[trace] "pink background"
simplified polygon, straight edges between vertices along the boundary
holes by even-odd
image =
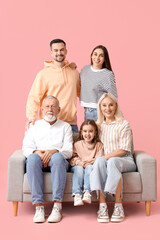
[[[0,7],[1,46],[0,44],[1,62],[0,76],[1,84],[0,102],[1,116],[1,122],[0,127],[1,141],[0,181],[1,201],[0,207],[1,219],[1,228],[0,235],[9,240],[27,239],[33,235],[39,239],[50,236],[68,239],[86,239],[90,237],[94,239],[101,237],[119,237],[119,239],[128,239],[128,233],[131,237],[150,239],[153,232],[158,237],[158,220],[160,223],[159,196],[159,171],[160,115],[159,111],[160,107],[159,95],[160,85],[159,60],[160,52],[160,18],[159,13],[160,5],[159,0],[98,0],[83,0],[79,1],[67,0],[56,1],[52,0],[41,1],[35,0],[24,1],[20,0],[5,0]],[[145,217],[144,203],[125,203],[127,219],[120,225],[111,224],[101,225],[96,222],[96,216],[97,206],[92,205],[79,210],[70,205],[64,205],[64,218],[62,222],[56,225],[49,224],[37,225],[32,223],[34,209],[30,203],[20,203],[18,217],[12,217],[12,204],[6,201],[7,168],[9,156],[17,149],[21,149],[24,133],[25,119],[25,106],[28,94],[36,74],[43,68],[43,61],[51,59],[49,46],[49,42],[55,38],[63,38],[67,43],[68,54],[67,59],[76,62],[79,72],[84,65],[90,64],[90,54],[95,45],[104,44],[108,49],[112,66],[116,79],[120,105],[126,119],[130,121],[134,136],[134,145],[136,150],[143,150],[157,159],[158,167],[158,201],[152,204],[152,212],[150,217]],[[78,104],[78,125],[83,121],[83,110]]]

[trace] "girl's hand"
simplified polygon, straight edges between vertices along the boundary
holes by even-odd
[[[84,167],[84,162],[80,161],[79,161],[77,165],[83,167]]]

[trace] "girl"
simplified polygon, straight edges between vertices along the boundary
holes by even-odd
[[[121,184],[122,172],[136,171],[136,166],[132,154],[132,135],[130,127],[129,122],[124,119],[118,105],[116,98],[111,94],[104,93],[100,99],[98,105],[98,119],[97,124],[99,125],[101,133],[100,134],[100,139],[104,145],[104,156],[96,159],[93,166],[93,170],[90,177],[91,190],[94,191],[94,190],[98,191],[99,195],[100,207],[98,213],[98,222],[109,222],[109,219],[106,201],[106,193],[113,195],[115,194],[115,204],[113,213],[111,218],[111,222],[119,222],[123,221],[124,217],[124,212],[122,204],[121,195]]]
[[[82,124],[80,128],[79,136],[73,147],[73,156],[71,160],[70,159],[71,168],[71,172],[73,172],[73,190],[74,202],[74,206],[79,206],[84,204],[84,202],[89,203],[91,203],[90,184],[90,174],[92,170],[92,166],[96,158],[103,155],[104,154],[103,149],[103,145],[100,141],[98,135],[98,128],[96,124],[93,120],[87,120],[82,123]],[[82,188],[83,186],[83,191],[84,195],[82,200]]]
[[[90,119],[97,120],[97,106],[99,98],[104,94],[102,93],[112,93],[117,99],[117,92],[115,80],[114,76],[110,62],[109,55],[107,50],[104,46],[100,45],[97,45],[93,50],[91,54],[91,65],[84,66],[80,74],[81,82],[81,91],[80,100],[81,106],[85,107],[84,108],[85,116],[85,120]]]

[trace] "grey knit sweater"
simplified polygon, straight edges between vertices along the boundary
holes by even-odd
[[[94,68],[90,65],[87,65],[82,69],[80,74],[81,82],[81,91],[80,102],[83,107],[97,108],[97,104],[99,99],[103,94],[104,93],[111,93],[117,98],[118,98],[115,80],[113,72],[105,68],[98,70],[92,69]]]

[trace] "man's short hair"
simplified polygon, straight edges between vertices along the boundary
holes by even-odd
[[[59,106],[59,100],[55,97],[51,95],[47,96],[43,99],[42,104],[43,106],[44,101],[47,99],[56,99],[58,104],[58,108]]]
[[[63,43],[66,47],[66,44],[64,40],[60,39],[55,39],[50,42],[50,47],[52,51],[52,44],[57,43]]]

